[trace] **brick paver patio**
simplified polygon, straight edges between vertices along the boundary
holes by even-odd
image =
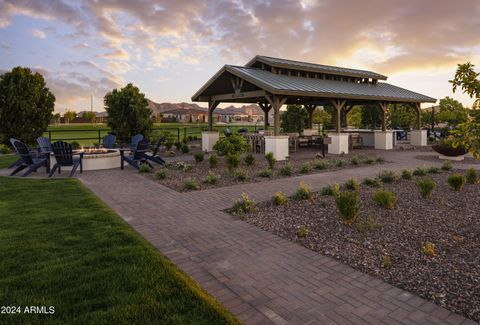
[[[147,179],[130,169],[87,172],[78,178],[134,228],[246,324],[412,324],[477,324],[419,297],[390,285],[379,279],[359,272],[335,260],[278,237],[242,221],[236,220],[221,210],[231,206],[233,200],[245,191],[257,201],[269,199],[278,189],[290,195],[302,179],[316,190],[331,182],[342,182],[355,175],[359,179],[377,174],[381,169],[395,169],[433,164],[412,159],[414,153],[400,152],[390,152],[387,158],[395,163],[357,168],[259,183],[238,185],[229,187],[188,193],[179,193]]]

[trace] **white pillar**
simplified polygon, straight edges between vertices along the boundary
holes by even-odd
[[[329,133],[327,137],[331,138],[331,142],[328,146],[328,153],[331,154],[336,154],[338,155],[343,153],[346,154],[348,153],[349,145],[349,134],[347,133]]]
[[[265,153],[267,153],[272,152],[274,156],[277,161],[281,161],[286,160],[286,157],[290,156],[289,155],[289,146],[288,142],[289,138],[288,136],[265,136]]]
[[[374,134],[374,148],[376,149],[385,150],[389,150],[393,149],[393,132],[391,131],[375,131]]]
[[[411,145],[420,146],[426,146],[427,144],[427,130],[412,130],[410,133],[410,141]]]
[[[215,131],[203,131],[202,134],[202,151],[206,152],[210,152],[213,151],[213,147],[215,144],[219,139],[219,132]]]

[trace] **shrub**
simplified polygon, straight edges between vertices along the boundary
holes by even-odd
[[[308,163],[304,163],[301,165],[300,172],[304,174],[308,173],[312,170],[312,166]]]
[[[375,163],[375,160],[373,158],[369,157],[368,156],[365,160],[365,163],[370,165]]]
[[[3,144],[0,144],[0,154],[9,154],[11,151],[9,147]]]
[[[359,165],[360,161],[358,157],[357,156],[353,156],[350,161],[352,165]]]
[[[409,180],[411,180],[413,176],[412,171],[407,169],[405,169],[401,171],[401,175],[402,179]]]
[[[345,161],[341,159],[339,159],[335,161],[335,166],[337,167],[341,167],[345,166]]]
[[[428,172],[428,171],[425,167],[421,168],[423,167],[418,167],[413,171],[413,175],[416,176],[426,176]]]
[[[211,154],[208,159],[209,165],[210,168],[214,168],[217,167],[218,163],[218,158],[215,154]]]
[[[396,202],[396,198],[394,193],[390,191],[381,189],[376,192],[375,193],[373,197],[375,203],[384,208],[389,209],[393,209],[394,206]]]
[[[312,194],[313,194],[311,189],[310,186],[303,182],[301,182],[299,186],[293,195],[293,198],[296,200],[306,200],[311,198]]]
[[[200,188],[200,184],[195,180],[189,177],[189,178],[186,179],[183,184],[183,189],[186,190],[199,190]]]
[[[167,140],[165,143],[165,147],[167,151],[170,151],[172,149],[174,142],[171,140]]]
[[[193,155],[193,156],[196,162],[199,163],[204,161],[204,153],[202,152],[198,152]]]
[[[319,160],[315,160],[313,164],[313,168],[317,170],[323,170],[328,168],[328,165],[326,161]]]
[[[243,214],[251,212],[255,210],[255,202],[251,199],[249,197],[246,193],[242,193],[241,197],[234,201],[232,208],[232,212],[235,214]]]
[[[246,140],[243,136],[237,134],[233,134],[229,136],[222,138],[217,141],[213,147],[214,150],[217,151],[220,156],[233,155],[239,155],[244,152],[249,148],[248,144]]]
[[[176,143],[175,141],[175,146],[178,152],[179,151],[180,151],[182,147],[183,144],[181,142],[177,141]]]
[[[168,157],[175,157],[176,155],[177,154],[173,151],[168,151],[167,154]]]
[[[207,183],[212,185],[217,183],[220,177],[211,171],[209,171],[209,172],[205,178],[203,180],[204,183]]]
[[[151,173],[152,171],[152,167],[151,167],[147,164],[141,164],[139,167],[139,173]]]
[[[255,161],[255,158],[253,154],[252,153],[248,153],[245,157],[244,159],[245,163],[247,166],[251,166],[254,165]]]
[[[321,189],[321,194],[324,195],[336,196],[339,194],[340,190],[340,185],[338,184],[332,184],[326,186]]]
[[[234,154],[228,154],[225,156],[225,160],[227,164],[229,170],[232,170],[238,167],[240,163],[240,160],[238,155]]]
[[[188,153],[190,149],[189,148],[187,144],[182,144],[181,149],[182,153],[186,154],[187,153]]]
[[[376,158],[376,162],[380,163],[385,162],[385,158],[383,156],[379,156]]]
[[[444,161],[441,167],[442,170],[446,171],[450,171],[453,167],[451,163],[452,162],[446,161]]]
[[[427,242],[423,244],[422,249],[421,249],[424,254],[430,257],[434,257],[436,253],[436,249],[435,244],[428,242]]]
[[[381,228],[382,226],[383,225],[379,224],[375,218],[371,216],[366,217],[368,218],[362,218],[362,220],[358,220],[355,224],[357,230],[363,233],[370,231],[376,230]]]
[[[161,180],[166,179],[167,175],[167,174],[166,170],[162,169],[156,172],[154,177],[156,178],[154,179]]]
[[[457,191],[461,190],[464,186],[467,180],[466,177],[460,174],[456,173],[450,175],[447,180],[448,184],[455,190]]]
[[[441,169],[440,168],[435,166],[432,166],[428,168],[428,173],[435,174],[436,174],[440,173]]]
[[[73,141],[72,143],[71,141],[72,148],[73,150],[77,150],[80,149],[81,146],[80,146],[79,142],[75,141]]]
[[[265,156],[266,159],[268,164],[269,168],[272,169],[274,168],[276,161],[276,160],[273,153],[272,152],[268,152]]]
[[[279,173],[283,176],[291,176],[293,172],[293,168],[291,164],[289,163],[287,163],[281,167]]]
[[[466,148],[461,145],[459,146],[454,146],[454,140],[450,138],[446,138],[441,140],[438,144],[432,146],[432,149],[437,152],[445,156],[452,156],[450,157],[460,156],[466,154],[467,152]]]
[[[265,168],[267,169],[263,169],[258,175],[258,176],[266,178],[268,178],[272,177],[273,173],[271,169]]]
[[[479,177],[476,170],[473,168],[471,168],[467,170],[466,176],[466,180],[468,184],[475,184],[479,182]]]
[[[285,195],[284,193],[280,192],[276,192],[273,197],[272,200],[274,204],[274,205],[278,206],[287,204],[288,203],[288,199]]]
[[[308,234],[308,229],[306,227],[302,226],[297,229],[296,234],[298,238],[303,238],[307,236]]]
[[[233,178],[238,181],[244,181],[248,179],[249,177],[249,176],[246,170],[242,169],[238,169],[233,172]]]
[[[357,191],[344,191],[346,192],[341,192],[336,196],[335,201],[337,207],[341,217],[345,223],[350,224],[355,221],[355,220],[358,215],[361,206],[359,192]]]
[[[372,187],[379,187],[381,184],[380,180],[377,178],[366,178],[363,180],[363,184]]]
[[[384,183],[392,183],[398,180],[399,178],[397,174],[393,171],[382,171],[377,177]]]
[[[386,255],[383,256],[382,264],[383,268],[390,268],[392,266],[392,262],[390,256]]]
[[[421,196],[425,198],[431,197],[431,195],[433,191],[436,186],[436,184],[434,180],[427,178],[423,178],[425,179],[418,180],[416,183],[419,188]]]
[[[184,162],[180,161],[175,164],[175,168],[184,172],[188,172],[189,171],[193,168],[192,165],[190,165]]]
[[[346,183],[344,185],[346,189],[351,190],[355,190],[355,191],[360,189],[360,185],[358,181],[353,177],[346,181]]]

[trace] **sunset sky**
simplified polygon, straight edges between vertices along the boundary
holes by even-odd
[[[437,98],[451,96],[470,106],[473,101],[461,93],[452,94],[448,80],[453,77],[457,63],[472,62],[480,72],[480,0],[441,1],[435,0],[334,0],[266,1],[262,0],[212,1],[177,0],[173,1],[133,0],[116,1],[20,0],[0,0],[0,72],[18,66],[26,66],[42,73],[57,99],[56,110],[63,113],[66,109],[83,110],[90,107],[90,95],[94,95],[94,110],[103,110],[103,97],[106,92],[132,81],[149,98],[157,102],[190,102],[190,98],[224,63],[242,65],[255,55],[259,54],[318,63],[372,70],[390,76],[387,82]]]

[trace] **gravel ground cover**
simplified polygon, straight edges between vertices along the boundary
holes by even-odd
[[[453,172],[444,172],[426,175],[437,183],[431,198],[422,198],[416,183],[418,176],[410,180],[401,179],[389,184],[381,184],[383,188],[395,193],[397,201],[392,209],[381,208],[373,201],[373,195],[380,187],[369,187],[361,184],[360,194],[362,205],[359,216],[353,225],[347,225],[340,220],[334,197],[314,193],[311,199],[300,201],[289,199],[288,204],[277,206],[270,202],[256,203],[255,211],[239,216],[244,220],[281,237],[298,243],[313,250],[335,258],[361,271],[381,278],[391,284],[416,294],[450,310],[480,322],[480,184],[468,184],[459,191],[453,190],[447,183],[448,175]],[[429,255],[431,251],[434,244],[434,255]]]
[[[344,168],[350,168],[368,165],[369,164],[381,164],[385,163],[383,157],[375,155],[371,155],[359,154],[361,155],[329,156],[325,158],[311,158],[315,156],[313,155],[309,158],[293,159],[288,162],[276,162],[274,167],[269,174],[267,161],[263,155],[255,155],[255,163],[249,167],[244,160],[245,155],[242,156],[239,167],[231,171],[229,170],[223,157],[218,157],[218,165],[214,168],[210,168],[208,160],[209,155],[205,155],[204,161],[198,163],[194,161],[174,162],[169,163],[164,167],[155,167],[152,173],[144,173],[145,176],[155,180],[166,186],[178,191],[190,191],[196,189],[185,187],[186,180],[193,180],[199,187],[195,190],[228,186],[242,183],[246,183],[266,181],[285,177],[332,171]],[[281,172],[286,163],[291,165],[291,175],[286,175]],[[217,178],[216,182],[206,182],[206,179],[209,174],[214,174]],[[164,174],[164,178],[159,179],[158,172]]]

